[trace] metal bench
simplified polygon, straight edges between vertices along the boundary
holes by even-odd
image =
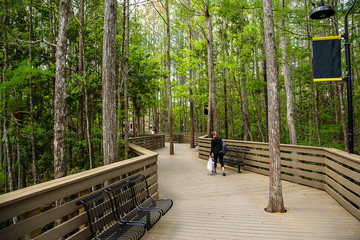
[[[161,211],[156,209],[150,209],[140,208],[136,203],[136,196],[131,188],[130,181],[127,180],[118,184],[107,189],[114,201],[116,216],[118,220],[129,223],[138,222],[145,224],[147,230],[150,230],[160,219],[162,215]]]
[[[183,135],[179,134],[174,134],[173,138],[174,142],[182,143],[184,140],[183,139]]]
[[[113,240],[117,239],[126,240],[130,240],[140,239],[145,233],[146,229],[145,224],[139,223],[134,222],[134,223],[119,221],[116,217],[113,203],[111,199],[109,194],[105,190],[98,193],[90,195],[77,203],[78,205],[82,204],[86,210],[88,218],[90,230],[92,235],[95,239],[102,240]]]
[[[129,179],[132,188],[134,192],[133,193],[136,197],[136,204],[142,209],[157,209],[161,211],[162,215],[165,215],[173,205],[173,201],[170,199],[156,199],[152,198],[149,192],[147,181],[144,175],[140,174],[130,179]]]
[[[224,157],[224,162],[231,165],[236,165],[238,168],[238,173],[242,172],[240,170],[241,165],[242,166],[244,166],[244,161],[246,158],[246,153],[250,150],[246,148],[244,148],[228,147],[228,152]]]

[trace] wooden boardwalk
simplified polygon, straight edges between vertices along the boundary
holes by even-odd
[[[283,195],[286,208],[288,212],[284,214],[271,214],[264,211],[268,201],[268,177],[243,170],[240,174],[234,169],[226,168],[227,174],[224,178],[221,174],[211,175],[206,169],[206,161],[197,158],[197,149],[190,149],[188,144],[175,144],[175,156],[169,156],[169,144],[165,147],[156,151],[160,153],[158,165],[160,197],[168,197],[174,199],[174,207],[141,239],[148,240],[158,239],[183,240],[206,240],[269,239],[285,240],[306,239],[353,239],[360,240],[360,222],[344,209],[332,198],[326,192],[297,184],[283,181]]]

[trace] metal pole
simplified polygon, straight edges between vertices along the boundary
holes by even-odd
[[[345,17],[345,35],[344,33],[343,37],[345,40],[345,46],[346,68],[346,74],[345,79],[347,82],[348,107],[348,133],[349,153],[353,153],[354,149],[353,128],[353,114],[352,93],[352,82],[351,63],[350,44],[348,41],[348,15],[350,11],[354,6],[356,4],[356,0],[354,0],[353,4],[352,5],[347,11]]]

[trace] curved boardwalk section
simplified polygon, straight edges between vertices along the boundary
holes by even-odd
[[[188,144],[175,144],[175,156],[169,156],[169,145],[166,143],[166,147],[155,151],[160,153],[158,162],[159,190],[160,197],[166,197],[174,200],[174,206],[153,229],[146,233],[142,239],[148,240],[155,239],[189,240],[214,239],[218,240],[253,239],[346,239],[360,239],[360,222],[342,207],[324,191],[288,182],[283,180],[283,195],[286,208],[288,212],[284,214],[271,214],[262,210],[267,206],[268,192],[268,177],[247,171],[238,174],[235,168],[226,168],[227,176],[223,177],[221,174],[211,175],[206,169],[206,161],[199,159],[197,149],[190,149]]]

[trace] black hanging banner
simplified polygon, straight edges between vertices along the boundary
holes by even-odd
[[[312,39],[313,43],[313,78],[314,82],[321,81],[342,81],[341,70],[341,36],[330,36],[328,37],[315,37]]]

